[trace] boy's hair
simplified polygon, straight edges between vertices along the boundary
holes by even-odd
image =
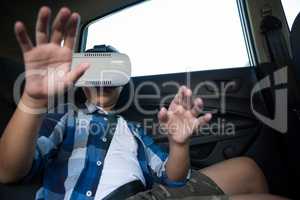
[[[105,44],[103,45],[96,45],[91,49],[86,50],[85,52],[105,53],[106,52],[115,53],[119,53],[119,51],[115,48],[109,45],[105,45]]]

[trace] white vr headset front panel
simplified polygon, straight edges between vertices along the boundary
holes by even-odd
[[[116,53],[96,53],[92,52],[90,53],[73,53],[71,69],[75,68],[77,66],[82,63],[89,63],[90,66],[80,79],[75,83],[75,87],[108,87],[121,86],[125,85],[129,82],[131,75],[131,63],[129,58],[126,54]]]

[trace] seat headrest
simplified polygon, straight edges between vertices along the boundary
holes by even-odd
[[[300,13],[299,13],[294,22],[292,28],[290,38],[292,51],[294,63],[295,64],[298,71],[299,73],[300,69]]]

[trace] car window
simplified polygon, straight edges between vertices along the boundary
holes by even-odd
[[[88,26],[85,49],[89,49],[98,44],[104,44],[111,45],[121,52],[128,54],[131,59],[133,76],[137,76],[207,70],[249,66],[249,59],[247,52],[236,0],[228,0],[224,1],[216,0],[203,1],[195,0],[150,0],[112,14],[93,22]]]
[[[291,30],[294,21],[296,17],[300,11],[300,4],[299,0],[282,0],[282,4],[284,9],[287,21],[290,28]]]

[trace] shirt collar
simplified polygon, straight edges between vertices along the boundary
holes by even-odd
[[[98,106],[94,104],[89,102],[85,102],[86,107],[87,109],[87,113],[91,114],[95,112],[97,112],[101,114],[108,114],[108,112],[104,110],[101,106]]]

